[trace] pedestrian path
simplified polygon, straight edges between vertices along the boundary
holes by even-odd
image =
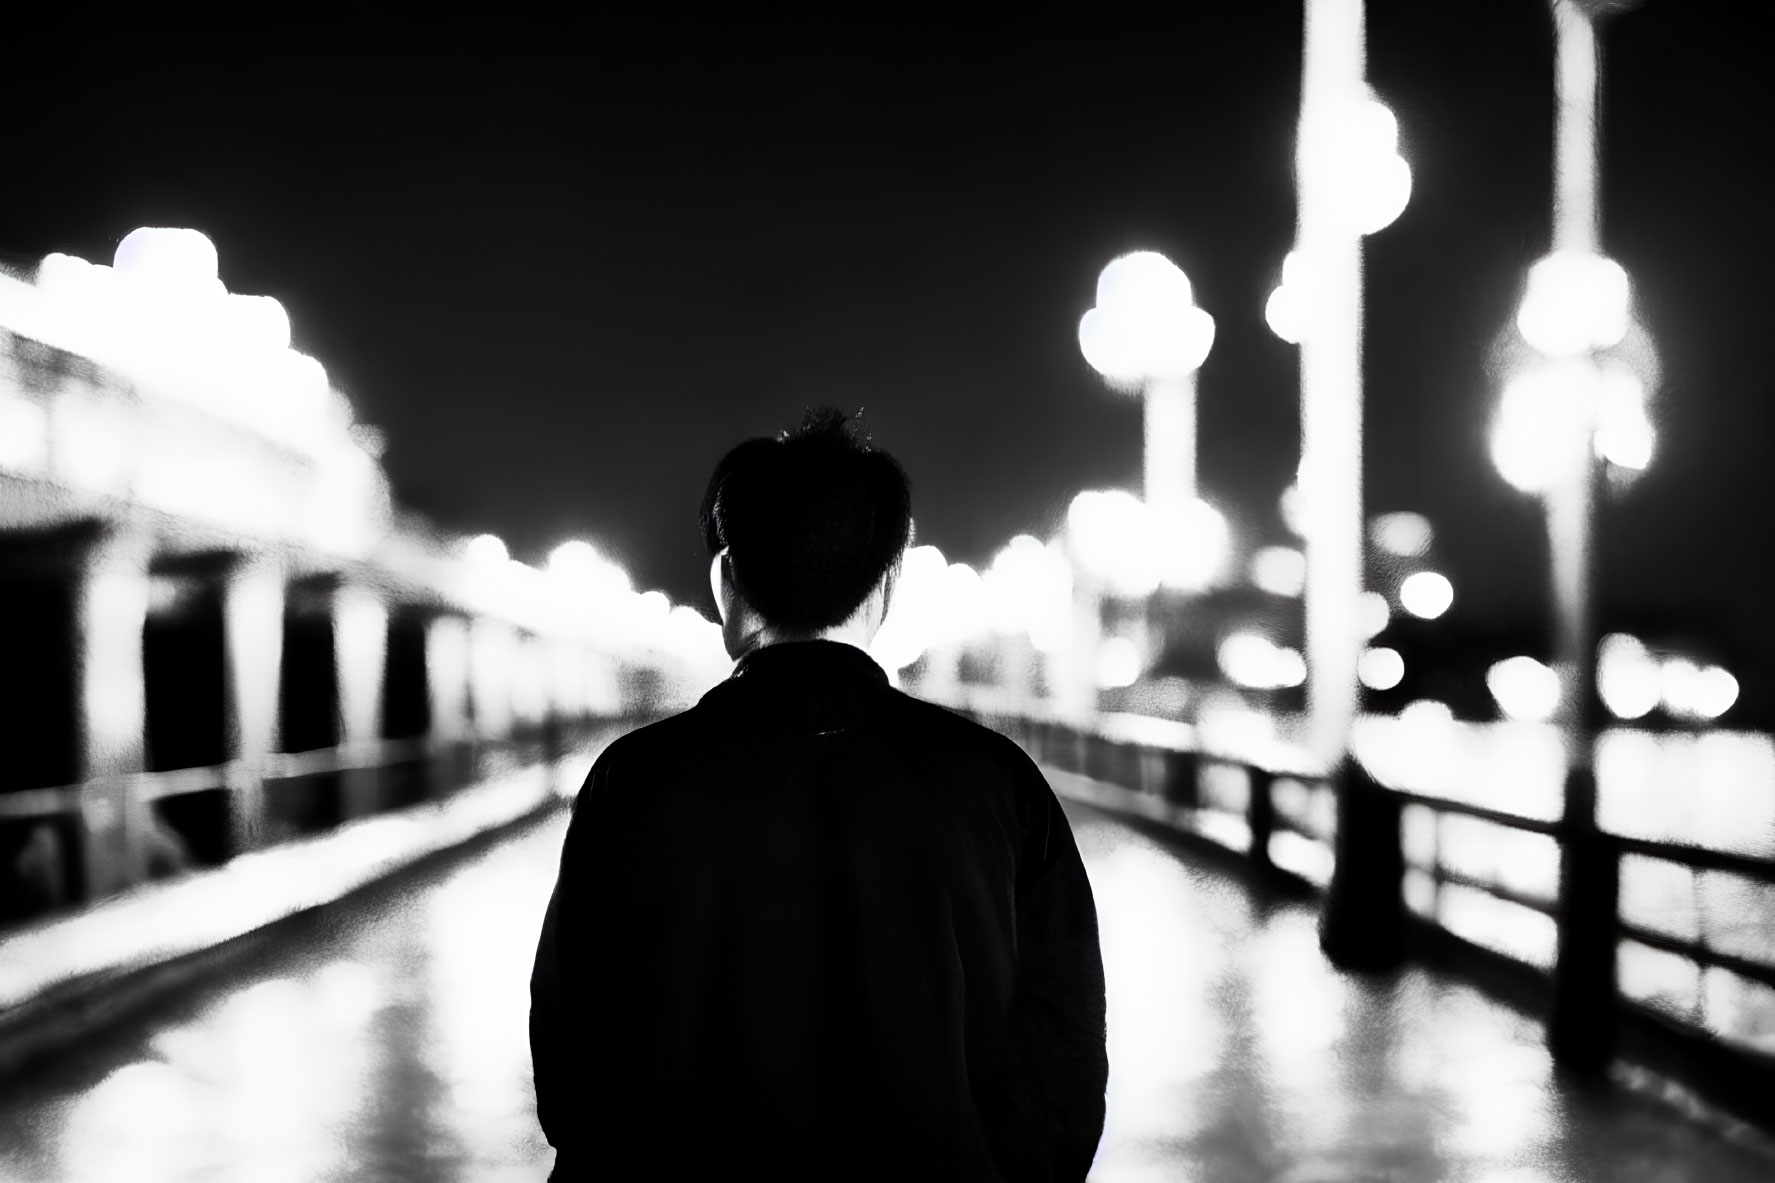
[[[1775,1180],[1775,1155],[1725,1139],[1640,1094],[1577,1095],[1554,1081],[1536,1024],[1454,979],[1416,968],[1383,983],[1339,976],[1318,956],[1310,904],[1273,900],[1238,877],[1197,862],[1154,831],[1072,803],[1068,806],[1099,903],[1108,982],[1112,1070],[1106,1134],[1091,1178],[1097,1183],[1322,1183],[1385,1180],[1401,1183],[1744,1182]],[[558,811],[500,841],[370,891],[297,926],[278,945],[0,1091],[0,1181],[7,1183],[312,1183],[542,1183],[553,1156],[535,1127],[525,1027],[529,962],[566,821]]]

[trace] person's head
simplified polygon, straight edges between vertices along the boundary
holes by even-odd
[[[800,427],[771,438],[754,438],[736,446],[716,465],[701,504],[700,519],[704,542],[712,557],[711,580],[730,654],[737,655],[763,635],[769,640],[805,639],[845,626],[866,639],[880,625],[911,530],[910,491],[905,473],[892,456],[873,447],[843,412],[822,408],[809,411]]]

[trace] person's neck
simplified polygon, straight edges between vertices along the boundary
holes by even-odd
[[[832,641],[850,645],[867,652],[875,631],[864,613],[859,612],[850,619],[838,625],[818,631],[802,631],[782,629],[768,624],[754,614],[748,614],[747,627],[743,630],[738,652],[732,654],[736,660],[746,654],[772,645],[815,640]]]

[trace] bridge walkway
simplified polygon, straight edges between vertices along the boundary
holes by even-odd
[[[1099,903],[1109,988],[1112,1076],[1107,1129],[1091,1179],[1097,1182],[1325,1183],[1358,1180],[1536,1183],[1632,1180],[1732,1182],[1775,1179],[1775,1151],[1692,1120],[1667,1102],[1635,1089],[1575,1090],[1554,1076],[1535,1020],[1438,971],[1414,967],[1384,981],[1339,975],[1317,952],[1312,904],[1278,897],[1219,860],[1205,859],[1151,828],[1068,803]],[[553,1156],[535,1127],[525,1027],[529,960],[566,822],[561,810],[295,921],[270,944],[0,1089],[0,1180],[15,1183],[402,1181],[540,1183]]]

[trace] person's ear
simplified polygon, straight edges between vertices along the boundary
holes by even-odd
[[[721,621],[725,622],[731,614],[733,594],[732,577],[727,549],[723,548],[712,557],[709,572],[710,587]]]

